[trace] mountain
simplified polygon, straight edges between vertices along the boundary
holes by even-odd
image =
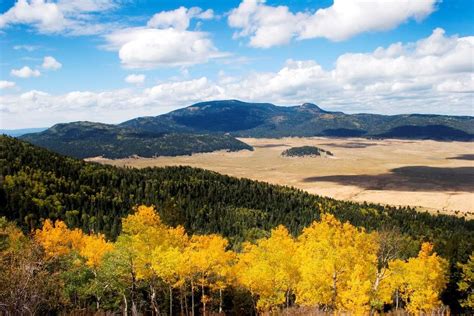
[[[18,137],[19,136],[30,133],[36,133],[41,132],[47,129],[46,127],[42,128],[35,128],[15,129],[0,129],[0,135],[2,134],[14,137]]]
[[[296,136],[301,137],[316,136],[388,138],[449,140],[474,141],[474,116],[453,116],[412,114],[391,116],[372,114],[348,114],[323,110],[315,104],[307,103],[296,106],[278,106],[268,103],[248,103],[236,100],[222,100],[199,103],[161,115],[153,117],[140,117],[116,125],[87,122],[76,122],[64,124],[58,124],[43,132],[23,135],[22,139],[57,152],[79,158],[102,156],[110,158],[121,158],[136,155],[145,157],[187,155],[194,153],[207,152],[218,150],[228,150],[233,151],[252,148],[234,137],[275,137]]]
[[[110,239],[114,239],[120,232],[120,218],[128,214],[135,205],[143,204],[155,206],[165,224],[174,226],[183,225],[187,232],[194,234],[218,233],[228,238],[235,250],[243,240],[252,241],[263,236],[267,236],[270,229],[283,223],[294,236],[323,213],[331,213],[340,220],[369,230],[404,234],[397,242],[396,249],[408,257],[416,254],[422,241],[432,241],[435,246],[435,251],[451,263],[450,285],[444,295],[446,304],[454,305],[460,295],[456,290],[459,272],[456,262],[466,262],[474,247],[474,221],[452,216],[421,213],[407,207],[397,207],[341,201],[314,195],[297,189],[227,176],[206,170],[187,167],[129,169],[91,163],[59,155],[11,137],[0,136],[0,217],[4,216],[15,222],[27,233],[39,227],[46,218],[64,220],[70,228],[77,227],[86,232],[103,232]]]
[[[239,137],[331,136],[342,137],[408,138],[413,139],[458,140],[468,141],[474,139],[474,117],[468,116],[455,116],[408,114],[391,116],[372,114],[347,114],[340,112],[325,111],[314,104],[308,103],[297,106],[278,106],[268,103],[248,103],[236,100],[224,100],[198,103],[160,116],[138,118],[125,122],[119,125],[131,127],[151,132],[223,132]]]
[[[65,155],[81,158],[100,156],[108,158],[122,158],[136,155],[144,157],[163,156],[189,155],[193,153],[210,152],[218,150],[235,151],[245,149],[251,150],[253,148],[229,135],[218,134],[188,133],[172,133],[154,132],[134,129],[129,127],[98,123],[86,122],[74,122],[65,124],[58,124],[43,132],[23,135],[22,139]]]

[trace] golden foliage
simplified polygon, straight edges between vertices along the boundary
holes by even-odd
[[[441,305],[439,297],[447,282],[447,262],[433,251],[433,245],[424,242],[417,257],[404,261],[386,255],[381,262],[380,252],[382,241],[381,235],[367,232],[348,223],[342,223],[332,215],[324,214],[320,221],[315,221],[295,239],[284,226],[275,227],[268,238],[262,238],[253,243],[243,243],[241,252],[237,254],[229,250],[228,240],[217,234],[188,236],[183,227],[171,227],[164,224],[153,207],[138,206],[133,213],[122,220],[122,232],[115,243],[108,242],[102,234],[86,235],[78,229],[69,229],[64,222],[46,220],[42,228],[34,231],[34,239],[44,250],[46,258],[56,258],[74,253],[83,258],[82,262],[95,273],[100,270],[104,260],[120,260],[123,282],[131,282],[132,290],[141,279],[149,283],[151,293],[155,293],[155,285],[167,284],[172,299],[173,289],[183,290],[190,286],[193,299],[195,288],[199,285],[204,312],[212,296],[207,294],[219,290],[220,304],[222,304],[222,290],[231,285],[246,288],[256,299],[256,308],[261,311],[269,311],[286,306],[291,302],[301,305],[357,315],[367,314],[371,310],[392,302],[393,293],[397,290],[410,313],[430,312]],[[468,291],[472,285],[473,275],[473,255],[470,261],[460,267],[463,272],[459,287],[461,291]],[[8,234],[11,243],[24,237],[21,232],[3,225],[0,234]],[[463,305],[473,307],[472,291]]]
[[[397,260],[392,261],[389,266],[392,272],[391,281],[395,289],[398,289],[402,298],[406,303],[406,309],[412,314],[429,313],[441,305],[439,297],[442,290],[446,287],[447,279],[447,270],[448,266],[447,261],[433,252],[433,245],[429,243],[423,243],[420,252],[416,258],[411,258],[407,261]]]
[[[299,263],[300,279],[296,287],[297,303],[308,306],[326,306],[336,310],[352,312],[356,314],[365,313],[370,309],[370,300],[373,282],[376,274],[378,245],[376,235],[370,234],[347,223],[342,223],[331,215],[323,215],[320,222],[315,222],[304,230],[298,240],[297,258]]]
[[[286,228],[282,226],[278,226],[277,228],[273,229],[269,238],[265,238],[258,240],[256,244],[252,244],[248,243],[244,245],[243,251],[238,257],[238,262],[235,268],[236,273],[239,283],[246,287],[254,294],[258,295],[257,308],[261,310],[268,310],[285,303],[290,293],[294,288],[299,279],[298,266],[294,257],[296,250],[296,245],[294,240]]]

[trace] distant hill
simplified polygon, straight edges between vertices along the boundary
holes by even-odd
[[[108,158],[122,158],[136,155],[144,157],[188,155],[194,153],[209,152],[220,150],[236,151],[245,149],[252,150],[253,148],[229,135],[218,134],[184,133],[158,133],[138,130],[121,126],[88,122],[75,122],[64,124],[58,124],[43,132],[23,135],[21,139],[28,141],[39,146],[47,148],[58,153],[78,158],[101,156]]]
[[[452,140],[470,141],[474,139],[474,117],[468,116],[455,116],[408,114],[391,116],[372,114],[347,114],[340,112],[325,111],[314,104],[308,103],[297,106],[278,106],[268,103],[248,103],[235,100],[223,100],[198,103],[160,116],[138,118],[125,122],[119,125],[131,127],[150,132],[220,132],[229,133],[235,136],[248,137],[321,136],[350,137],[393,138]]]
[[[43,131],[47,129],[46,127],[42,128],[35,128],[15,129],[0,129],[0,135],[2,134],[14,137],[17,137],[25,134],[32,133],[37,133]]]
[[[296,106],[278,106],[268,103],[248,103],[236,100],[223,100],[199,103],[161,115],[153,117],[140,117],[116,125],[87,122],[76,122],[64,124],[58,124],[43,132],[23,135],[22,139],[57,152],[79,158],[98,156],[113,158],[120,158],[136,155],[145,157],[186,155],[194,153],[228,150],[232,151],[252,148],[234,137],[280,137],[293,136],[300,137],[317,136],[418,139],[451,140],[470,141],[474,140],[474,116],[455,116],[408,114],[391,116],[371,114],[348,114],[323,110],[314,104],[306,103]]]

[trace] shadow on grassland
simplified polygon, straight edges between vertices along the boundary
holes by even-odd
[[[452,157],[447,158],[447,159],[456,160],[463,160],[474,161],[474,154],[463,154],[461,155],[460,155]]]
[[[303,182],[333,182],[345,185],[351,185],[370,190],[414,191],[449,191],[474,192],[474,167],[464,167],[444,168],[424,166],[408,166],[392,169],[389,173],[374,175],[341,175],[308,177],[303,179]]]

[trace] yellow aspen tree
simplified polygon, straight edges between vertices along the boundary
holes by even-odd
[[[289,301],[289,297],[299,279],[297,263],[294,256],[296,251],[296,245],[294,240],[286,228],[282,226],[279,226],[272,230],[269,238],[265,238],[258,240],[256,244],[245,243],[242,252],[238,257],[238,262],[235,268],[238,283],[249,289],[250,292],[258,297],[257,305],[257,309],[263,311],[272,309],[279,305],[284,305],[288,306]]]
[[[394,288],[398,290],[402,299],[406,304],[407,311],[413,314],[428,313],[441,306],[441,302],[439,298],[442,291],[446,287],[447,281],[447,270],[448,266],[447,261],[433,252],[433,245],[429,243],[423,243],[420,252],[416,258],[411,258],[407,261],[395,260],[390,263],[389,267],[392,273],[391,280]]]
[[[341,223],[333,215],[323,215],[320,222],[315,222],[304,230],[298,239],[297,256],[299,264],[300,278],[296,288],[297,303],[308,306],[318,306],[325,309],[358,313],[367,313],[370,309],[370,302],[373,280],[376,274],[377,264],[377,253],[378,247],[376,235],[370,234],[347,223]]]
[[[83,239],[84,235],[80,229],[69,230],[66,224],[62,221],[58,220],[53,223],[51,220],[47,219],[44,223],[42,229],[37,229],[34,234],[34,238],[43,248],[47,257],[51,258],[69,254],[73,250],[80,250],[83,246],[84,241]]]
[[[370,301],[371,309],[371,315],[374,315],[378,311],[382,311],[385,304],[392,302],[393,289],[389,280],[391,273],[389,269],[389,262],[396,259],[400,255],[402,247],[406,242],[406,237],[402,236],[397,230],[386,230],[378,233],[372,233],[377,237],[378,243],[377,264],[377,268],[373,282]]]
[[[98,268],[101,262],[104,255],[109,252],[113,250],[113,244],[106,241],[103,234],[98,234],[96,235],[85,235],[83,238],[83,245],[79,250],[79,254],[86,259],[86,264],[94,270]]]
[[[152,206],[147,206],[141,205],[136,208],[134,212],[123,219],[122,224],[122,232],[117,241],[122,247],[124,251],[128,253],[131,268],[132,278],[134,281],[144,280],[148,281],[150,296],[150,303],[155,313],[159,314],[159,306],[156,300],[157,295],[156,291],[156,287],[158,283],[158,277],[152,268],[152,253],[156,247],[158,247],[166,242],[167,234],[167,227],[162,222],[158,214]],[[132,304],[134,303],[132,298]]]
[[[459,290],[465,294],[467,298],[460,302],[462,307],[470,308],[474,308],[474,251],[470,256],[468,262],[464,264],[458,264],[459,268],[461,268],[461,279],[458,283]]]
[[[196,280],[201,289],[201,301],[203,305],[203,314],[206,314],[207,303],[209,302],[209,296],[205,293],[206,288],[212,288],[216,281],[223,278],[223,273],[228,265],[230,265],[234,258],[234,253],[225,249],[228,247],[228,241],[224,238],[215,234],[210,235],[195,235],[191,237],[188,249],[189,263],[194,276],[191,280],[192,291],[194,291],[194,280]]]
[[[182,226],[175,228],[168,228],[167,233],[166,242],[156,247],[151,254],[152,262],[151,266],[156,275],[166,283],[169,287],[170,315],[173,315],[173,288],[181,288],[184,286],[189,275],[189,263],[187,259],[185,250],[189,242],[189,239]],[[182,292],[181,295],[181,313],[183,313],[182,298]]]

